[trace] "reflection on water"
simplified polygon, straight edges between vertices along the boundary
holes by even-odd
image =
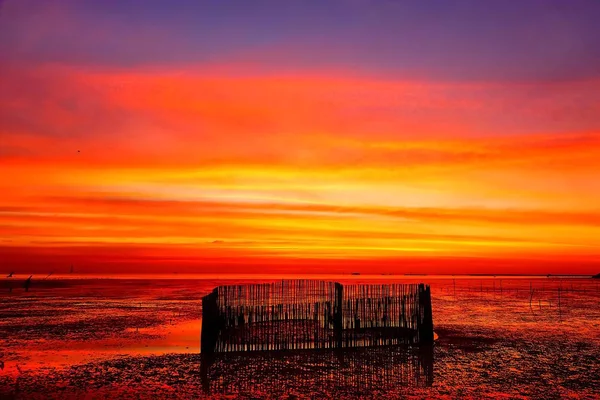
[[[326,350],[306,350],[278,352],[224,353],[203,357],[201,371],[204,392],[208,394],[245,395],[271,395],[304,392],[330,397],[343,394],[354,396],[393,393],[398,392],[398,387],[411,388],[423,388],[431,386],[433,382],[433,346],[425,346],[418,348],[410,348],[402,346]]]

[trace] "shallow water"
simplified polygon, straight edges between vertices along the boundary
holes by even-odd
[[[329,276],[324,278],[345,282],[427,282],[432,286],[434,326],[439,337],[432,351],[431,371],[424,369],[421,356],[390,349],[382,353],[380,349],[342,357],[336,355],[292,354],[277,358],[265,356],[231,358],[217,361],[207,383],[200,374],[199,340],[201,325],[201,297],[220,284],[254,283],[281,277],[263,276],[253,279],[247,276],[234,276],[226,280],[199,276],[105,279],[71,276],[52,276],[46,279],[34,277],[29,293],[17,286],[22,277],[12,278],[13,292],[8,292],[9,279],[0,280],[0,388],[0,398],[105,398],[124,397],[195,398],[202,396],[221,397],[236,396],[257,398],[291,396],[306,398],[396,397],[435,398],[473,397],[600,398],[600,286],[598,281],[588,279],[440,277],[414,276]]]

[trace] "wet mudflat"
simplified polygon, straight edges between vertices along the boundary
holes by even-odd
[[[237,398],[457,398],[600,398],[600,292],[597,281],[582,279],[443,279],[423,277],[409,279],[401,276],[384,278],[403,282],[419,280],[431,283],[433,300],[435,330],[439,337],[430,357],[394,349],[363,350],[342,356],[335,354],[318,355],[302,352],[276,357],[264,356],[230,356],[214,361],[207,376],[202,373],[199,349],[201,297],[219,284],[245,282],[245,280],[219,281],[212,279],[185,280],[145,279],[49,279],[35,283],[27,294],[21,289],[0,292],[0,394],[0,398]]]

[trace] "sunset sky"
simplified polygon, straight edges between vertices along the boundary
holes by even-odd
[[[55,1],[7,0],[0,3],[0,271],[67,272],[72,263],[79,272],[294,272],[431,273],[599,273],[600,265],[600,1],[442,1],[358,0],[336,1],[177,1],[91,0]]]

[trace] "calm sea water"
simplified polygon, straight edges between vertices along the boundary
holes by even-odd
[[[426,282],[432,286],[434,326],[438,339],[430,355],[395,349],[366,350],[344,355],[298,353],[283,357],[231,357],[216,364],[216,372],[207,383],[200,375],[199,341],[201,326],[201,298],[216,286],[224,284],[255,283],[291,277],[281,276],[216,276],[180,275],[158,276],[53,276],[34,276],[29,293],[22,289],[23,276],[0,280],[0,398],[196,398],[200,397],[293,398],[453,398],[460,397],[483,398],[600,398],[600,281],[584,278],[391,276],[317,276],[313,278],[349,282]]]

